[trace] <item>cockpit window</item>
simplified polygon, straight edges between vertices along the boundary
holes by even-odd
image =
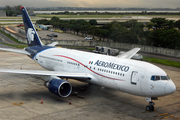
[[[169,79],[165,76],[161,76],[161,80],[167,80]]]
[[[154,80],[160,80],[160,76],[155,76],[156,79]]]
[[[152,75],[151,80],[155,80],[155,76],[153,76]]]
[[[170,80],[169,76],[157,76],[153,75],[155,76],[151,76],[151,80],[155,81],[160,80]]]

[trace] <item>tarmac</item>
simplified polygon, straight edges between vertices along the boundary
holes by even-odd
[[[165,70],[176,85],[177,89],[176,92],[170,95],[162,97],[155,101],[155,112],[146,112],[145,108],[148,104],[143,97],[136,96],[119,91],[106,88],[73,80],[69,80],[73,88],[73,92],[70,96],[66,98],[62,98],[50,93],[44,85],[43,80],[38,76],[4,73],[0,73],[0,120],[56,120],[54,119],[67,120],[71,119],[74,120],[134,120],[180,120],[180,68],[178,68],[157,64],[155,64]],[[13,69],[36,70],[44,70],[31,59],[25,55],[9,52],[4,52],[0,51],[0,69]]]

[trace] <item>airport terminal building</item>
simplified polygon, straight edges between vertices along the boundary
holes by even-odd
[[[4,11],[0,11],[0,17],[6,17],[6,12]]]

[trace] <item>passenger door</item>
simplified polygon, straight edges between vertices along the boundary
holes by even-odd
[[[136,71],[132,71],[131,78],[131,84],[132,84],[136,85],[138,81],[138,72]]]

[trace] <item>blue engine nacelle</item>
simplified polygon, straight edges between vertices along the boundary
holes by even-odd
[[[45,82],[45,86],[49,89],[50,92],[56,95],[63,97],[67,97],[71,94],[72,88],[69,82],[66,81],[61,79],[52,79],[52,80],[46,83]]]

